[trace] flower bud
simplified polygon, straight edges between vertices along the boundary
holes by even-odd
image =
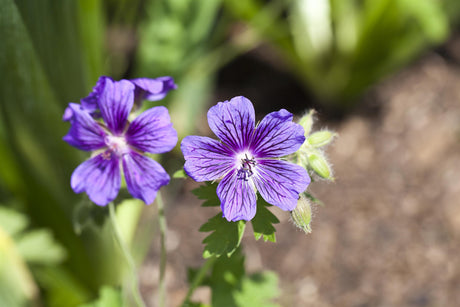
[[[311,233],[311,228],[310,226],[312,214],[311,213],[311,207],[310,203],[306,197],[302,194],[301,194],[296,207],[293,211],[290,212],[293,223],[299,228],[303,230],[306,234]]]
[[[317,174],[321,177],[325,179],[333,180],[331,169],[330,165],[329,164],[326,160],[323,155],[318,152],[316,153],[311,153],[308,157],[308,163],[310,168]]]
[[[318,131],[310,135],[307,139],[308,142],[311,146],[316,148],[324,146],[330,143],[336,135],[336,134],[330,131],[326,130],[321,130],[323,131]]]
[[[304,134],[306,138],[310,133],[314,120],[313,116],[315,112],[312,108],[310,111],[301,118],[300,119],[298,123],[299,124],[304,128],[305,133]]]

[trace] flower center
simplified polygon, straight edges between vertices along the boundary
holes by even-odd
[[[109,149],[111,153],[113,153],[117,155],[117,156],[121,156],[129,151],[129,147],[124,136],[118,136],[108,135],[105,140],[105,142]]]
[[[247,181],[254,173],[254,168],[257,164],[256,160],[255,159],[250,153],[246,152],[242,153],[237,156],[237,170],[238,168],[237,178],[240,179]]]

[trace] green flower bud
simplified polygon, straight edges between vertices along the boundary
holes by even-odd
[[[318,151],[317,153],[311,153],[308,157],[309,168],[310,168],[317,174],[321,177],[326,179],[333,180],[331,168],[329,164],[322,154],[321,155]]]
[[[323,130],[314,133],[310,135],[307,139],[308,142],[311,146],[316,148],[324,146],[330,143],[336,135],[337,134],[327,130]]]
[[[305,133],[305,137],[307,137],[311,131],[311,129],[313,125],[314,120],[313,116],[315,112],[313,109],[312,109],[299,120],[298,124],[300,124],[304,129]]]
[[[311,233],[311,225],[310,227],[312,215],[310,202],[308,200],[303,194],[301,194],[296,207],[294,210],[290,212],[293,223],[299,228],[303,230],[306,234]]]

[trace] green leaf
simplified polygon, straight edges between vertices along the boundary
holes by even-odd
[[[219,206],[221,202],[220,201],[216,193],[217,183],[211,183],[207,182],[203,185],[193,190],[192,193],[198,197],[198,199],[201,199],[206,201],[202,204],[203,207],[218,206]]]
[[[173,175],[173,178],[186,178],[187,176],[184,170],[182,169],[177,170]]]
[[[210,277],[207,283],[211,288],[212,294],[211,298],[212,302],[212,306],[239,307],[273,307],[278,305],[269,302],[277,296],[279,292],[277,286],[277,277],[275,273],[269,272],[258,273],[248,276],[245,271],[245,259],[239,247],[231,257],[219,257],[214,264]]]
[[[245,274],[245,269],[244,265],[245,259],[241,252],[241,248],[239,248],[229,257],[221,257],[216,260],[213,266],[212,272],[207,284],[211,288],[212,296],[211,295],[212,306],[236,307],[234,296],[234,291],[239,288],[242,279]]]
[[[22,257],[28,262],[43,264],[53,264],[61,262],[66,256],[66,251],[54,239],[51,232],[48,230],[41,229],[39,230],[34,230],[26,233],[17,240],[17,248]]]
[[[273,272],[264,272],[260,273],[254,274],[249,277],[244,278],[241,283],[241,290],[235,292],[234,298],[237,306],[266,307],[275,307],[280,305],[272,303],[270,302],[275,298],[279,295],[278,284],[278,280],[277,275]]]
[[[105,286],[100,289],[100,294],[99,298],[95,301],[87,304],[80,305],[79,307],[124,307],[123,303],[122,296],[119,290],[117,290],[111,287]]]
[[[224,218],[222,217],[222,212],[210,219],[200,227],[199,232],[212,232],[202,242],[207,245],[204,247],[203,258],[209,258],[213,256],[219,257],[223,255],[231,256],[240,244],[244,231],[246,225],[244,221],[233,222],[229,222]]]
[[[7,232],[6,233],[0,225],[0,306],[16,306],[20,307],[25,306],[31,306],[32,301],[37,298],[39,291],[27,266],[19,254],[13,241]]]
[[[14,210],[1,206],[0,207],[0,227],[7,233],[11,236],[13,236],[17,234],[26,228],[28,224],[28,218],[23,214]]]
[[[41,267],[34,270],[34,275],[41,286],[45,289],[47,294],[45,298],[46,302],[45,306],[52,307],[62,307],[60,306],[73,307],[78,306],[90,300],[92,294],[86,289],[86,285],[81,284],[68,270],[61,266],[52,266],[48,267]],[[95,275],[89,274],[93,277]]]
[[[276,230],[273,224],[279,223],[279,221],[275,215],[269,210],[268,210],[267,206],[270,206],[263,198],[259,197],[257,201],[257,211],[255,217],[251,221],[253,227],[255,239],[258,240],[263,236],[264,241],[276,242],[275,232]]]

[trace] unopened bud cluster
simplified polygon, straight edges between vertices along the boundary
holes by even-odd
[[[334,180],[332,173],[332,168],[325,156],[324,147],[331,143],[332,141],[337,135],[336,133],[328,130],[323,130],[312,132],[312,128],[314,123],[314,110],[311,110],[299,120],[299,124],[304,128],[305,134],[305,141],[297,152],[291,156],[291,160],[306,169],[312,177],[321,178],[328,180]],[[293,223],[307,234],[311,232],[311,222],[312,216],[311,203],[307,197],[312,195],[306,191],[301,194],[297,203],[297,207],[290,213]],[[315,200],[317,204],[320,200]]]
[[[299,120],[299,124],[304,127],[306,140],[299,150],[294,155],[294,162],[295,162],[308,170],[311,174],[315,174],[322,178],[329,180],[334,180],[332,173],[332,168],[325,156],[323,149],[326,145],[330,144],[337,134],[334,132],[327,130],[322,130],[311,133],[312,128],[314,121],[314,110],[311,110]]]

